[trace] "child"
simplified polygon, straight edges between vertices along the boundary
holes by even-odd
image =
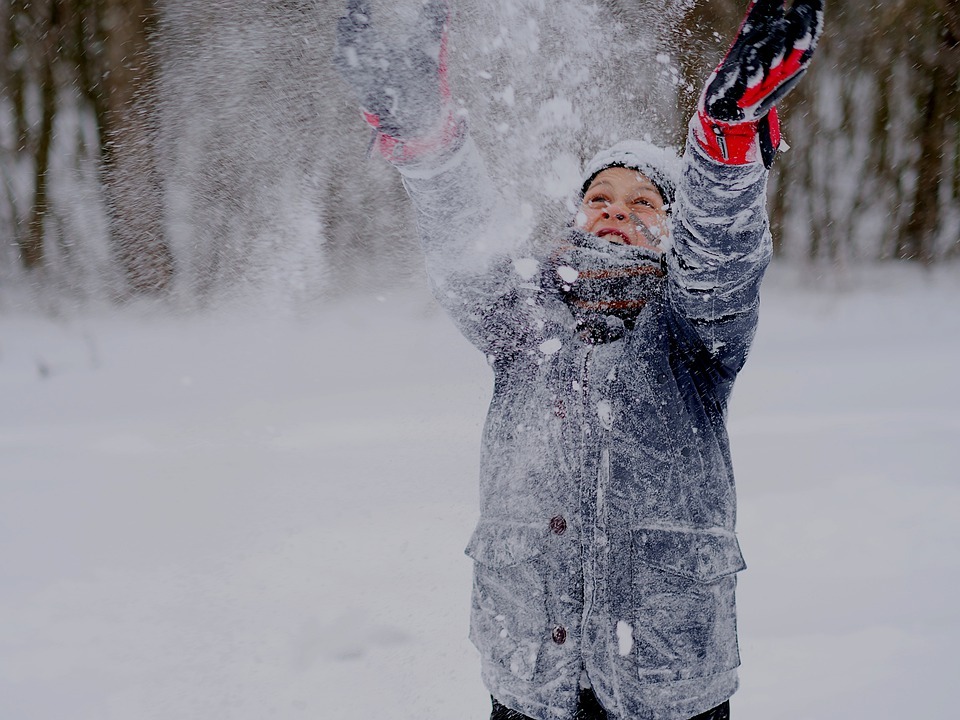
[[[730,50],[705,86],[683,158],[640,141],[622,143],[596,156],[583,173],[577,216],[562,237],[516,252],[500,242],[511,222],[498,216],[496,198],[465,125],[454,112],[446,76],[447,3],[434,0],[425,7],[413,37],[399,47],[378,36],[362,0],[353,0],[339,26],[338,65],[360,100],[377,150],[399,170],[415,207],[429,275],[436,297],[470,341],[486,354],[496,378],[483,438],[480,519],[466,552],[475,562],[471,638],[481,653],[483,679],[493,698],[493,720],[597,718],[678,720],[727,718],[739,666],[734,597],[736,573],[745,568],[735,534],[735,491],[725,423],[727,400],[755,332],[761,278],[772,253],[764,197],[767,173],[780,141],[775,105],[805,72],[822,29],[822,0],[797,0],[788,12],[780,0],[755,0]]]

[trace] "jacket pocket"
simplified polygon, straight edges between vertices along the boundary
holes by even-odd
[[[485,663],[490,663],[495,671],[505,671],[522,680],[534,679],[547,624],[545,567],[541,561],[546,538],[545,528],[541,525],[481,521],[467,547],[466,554],[475,561],[470,630],[470,638],[481,654]]]
[[[707,676],[731,670],[739,665],[735,605],[735,574],[745,568],[737,539],[732,533],[639,528],[632,531],[633,573],[632,579],[634,656],[641,682],[673,681]]]
[[[640,528],[633,532],[634,553],[639,562],[653,568],[658,568],[672,574],[703,583],[708,583],[741,571],[746,568],[737,539],[733,533],[719,533],[699,531],[671,530],[652,528]]]

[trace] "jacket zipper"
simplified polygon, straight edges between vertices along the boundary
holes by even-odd
[[[596,566],[595,559],[596,545],[593,530],[596,524],[595,515],[592,519],[593,528],[582,527],[581,534],[583,570],[582,568],[584,601],[581,622],[581,636],[585,637],[588,622],[595,602],[596,588]],[[581,436],[581,454],[580,469],[582,498],[588,475],[588,462],[590,441],[589,380],[589,364],[595,347],[589,345],[585,353],[580,369],[580,390],[582,415]],[[596,498],[592,498],[595,512],[596,512]]]

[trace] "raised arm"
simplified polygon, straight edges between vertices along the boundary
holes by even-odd
[[[807,68],[823,28],[823,0],[796,0],[788,11],[781,0],[756,0],[752,4],[733,44],[708,81],[701,96],[697,113],[692,120],[677,196],[674,223],[674,247],[669,259],[670,299],[680,323],[678,331],[681,342],[699,341],[699,350],[709,354],[718,381],[731,380],[743,364],[756,327],[760,281],[773,252],[764,200],[768,170],[781,143],[775,103],[794,87]]]
[[[358,99],[365,119],[372,129],[371,148],[398,169],[415,209],[428,275],[435,296],[469,340],[488,354],[499,356],[530,343],[528,325],[518,315],[518,287],[523,284],[523,267],[511,262],[510,231],[497,217],[498,198],[463,121],[456,113],[447,78],[447,28],[450,10],[447,0],[428,0],[407,32],[386,36],[376,31],[366,0],[349,0],[346,14],[339,22],[335,62]]]

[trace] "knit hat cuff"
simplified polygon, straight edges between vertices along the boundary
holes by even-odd
[[[580,192],[581,199],[596,176],[604,170],[614,167],[620,167],[637,170],[649,179],[656,187],[667,205],[673,204],[679,169],[679,157],[671,148],[661,148],[642,140],[630,140],[621,142],[597,154],[585,167]]]

